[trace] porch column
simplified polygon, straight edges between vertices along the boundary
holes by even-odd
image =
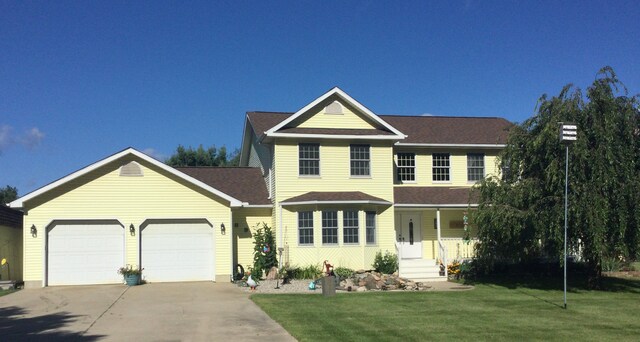
[[[440,210],[438,207],[436,213],[437,231],[437,239],[439,243],[441,239],[441,223],[440,214]]]

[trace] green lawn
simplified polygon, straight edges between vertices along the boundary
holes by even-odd
[[[15,292],[15,290],[11,289],[7,290],[0,290],[0,297]]]
[[[562,281],[501,281],[490,283],[477,283],[475,290],[456,292],[424,292],[420,293],[380,292],[340,294],[334,297],[325,298],[321,295],[272,295],[258,294],[251,296],[252,300],[300,341],[324,341],[334,340],[349,341],[502,340],[508,341],[525,340],[604,341],[637,341],[640,337],[640,280],[629,280],[609,278],[605,281],[605,291],[589,291],[582,288],[570,288],[567,310],[562,309],[563,300]]]

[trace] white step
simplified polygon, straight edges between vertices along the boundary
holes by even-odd
[[[433,259],[401,259],[399,263],[399,274],[401,277],[409,279],[413,281],[420,282],[443,281],[447,281],[446,277],[440,275],[440,267],[436,265],[436,261]]]

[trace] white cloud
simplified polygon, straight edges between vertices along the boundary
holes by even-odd
[[[38,129],[37,127],[33,127],[25,132],[21,139],[21,143],[26,147],[30,149],[32,149],[38,146],[44,138],[45,134]]]
[[[423,114],[419,114],[419,116],[436,116],[435,114],[427,113],[421,113]]]
[[[167,159],[167,155],[164,154],[160,152],[153,148],[147,148],[141,151],[143,152],[143,153],[156,159],[160,161],[165,161],[163,160]]]
[[[45,134],[36,127],[31,128],[27,130],[22,134],[17,135],[13,133],[13,127],[6,125],[0,125],[0,153],[16,145],[21,145],[28,149],[33,149],[40,145],[45,136]]]
[[[1,153],[11,145],[13,140],[11,134],[12,129],[10,126],[6,125],[2,125],[1,127],[0,125],[0,153]]]

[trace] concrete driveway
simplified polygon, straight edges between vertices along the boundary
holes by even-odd
[[[296,341],[282,327],[270,318],[232,284],[216,284],[208,282],[148,284],[132,287],[121,285],[59,287],[23,290],[0,298],[0,334],[3,340],[28,340],[127,341],[216,341],[225,339],[236,341],[263,339],[271,341]]]

